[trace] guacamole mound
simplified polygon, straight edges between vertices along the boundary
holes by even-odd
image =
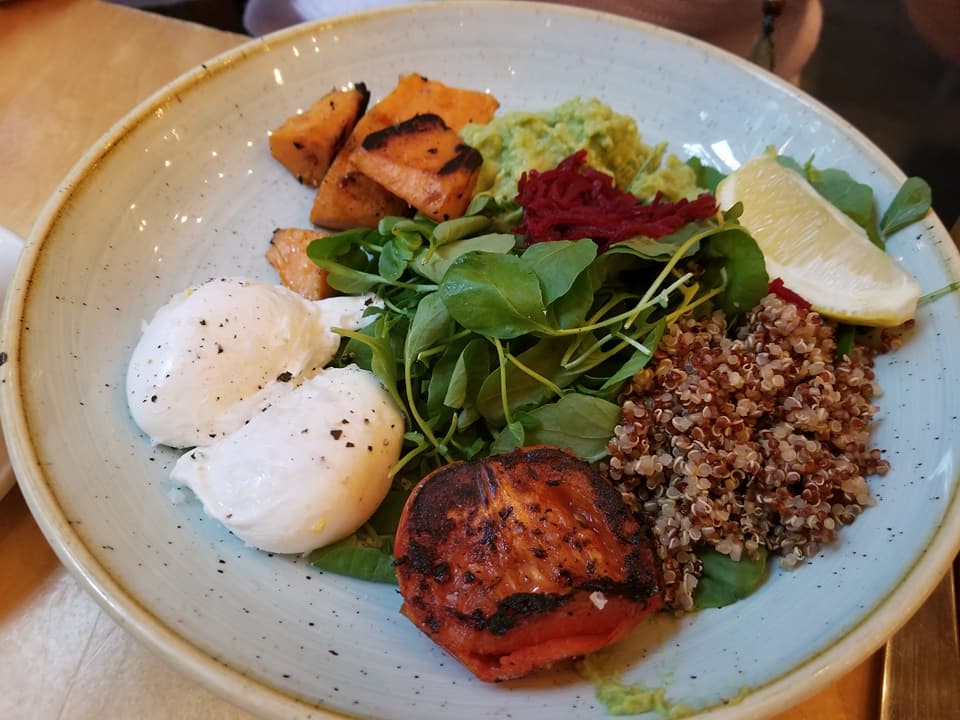
[[[634,193],[642,200],[651,198],[659,191],[672,200],[695,197],[699,192],[694,171],[672,155],[662,167],[665,145],[650,146],[644,143],[633,118],[614,112],[609,106],[594,98],[585,100],[576,97],[550,110],[538,112],[510,112],[495,118],[489,123],[468,125],[460,132],[463,139],[482,154],[484,161],[476,187],[476,194],[488,193],[501,208],[513,202],[521,174],[527,170],[545,171],[553,168],[570,155],[582,149],[587,150],[587,165],[612,175],[618,188]]]

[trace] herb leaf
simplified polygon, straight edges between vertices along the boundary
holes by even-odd
[[[320,569],[365,580],[393,584],[397,584],[396,573],[393,565],[392,550],[393,540],[391,536],[382,539],[377,544],[366,544],[355,534],[335,543],[313,551],[309,557],[309,562]]]
[[[463,408],[467,405],[471,398],[475,398],[483,380],[489,374],[490,368],[489,344],[482,339],[476,338],[468,343],[458,357],[449,381],[443,401],[444,405],[451,408]]]
[[[549,305],[567,293],[583,270],[587,268],[597,255],[597,245],[590,239],[582,239],[575,241],[562,240],[536,243],[528,248],[521,257],[524,264],[537,274],[541,284],[544,304]]]
[[[543,405],[525,415],[520,419],[525,429],[524,443],[528,444],[547,445],[569,450],[589,462],[597,461],[607,454],[607,445],[621,416],[621,410],[619,405],[602,399],[579,393],[570,393],[554,403]]]
[[[882,234],[887,237],[908,225],[923,218],[931,208],[932,194],[929,184],[921,178],[911,177],[906,180],[897,193],[881,219],[880,226]]]
[[[697,554],[703,565],[703,573],[694,592],[695,606],[700,609],[724,607],[748,596],[758,587],[766,572],[767,550],[761,546],[758,550],[758,558],[753,560],[743,555],[740,561],[735,561],[729,557],[711,548],[701,550]]]
[[[617,388],[648,364],[659,343],[662,336],[666,329],[666,320],[662,317],[653,327],[643,340],[643,344],[650,352],[646,353],[638,348],[622,367],[607,378],[597,391],[601,392],[612,390]]]
[[[469,253],[458,258],[447,271],[439,287],[439,292],[451,316],[465,328],[492,338],[509,339],[529,333],[548,332],[551,328],[547,325],[546,312],[538,276],[517,256],[488,253]]]
[[[446,305],[438,292],[432,292],[423,296],[418,304],[411,324],[407,332],[404,348],[404,364],[409,366],[416,362],[420,353],[445,339],[451,334],[452,326],[452,320],[446,309]]]
[[[432,249],[422,249],[410,264],[411,269],[434,282],[439,283],[448,269],[458,258],[467,253],[476,251],[503,254],[509,253],[517,245],[514,235],[501,233],[492,233],[469,238],[466,238],[448,243]]]
[[[750,235],[742,229],[732,228],[712,235],[705,241],[701,256],[708,264],[704,279],[710,287],[724,287],[715,301],[730,319],[753,308],[768,292],[769,280],[762,251]]]
[[[718,185],[726,176],[723,172],[709,165],[704,165],[699,157],[693,156],[688,159],[686,163],[695,173],[697,186],[715,194]]]

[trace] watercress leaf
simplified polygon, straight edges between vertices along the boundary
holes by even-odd
[[[419,215],[414,218],[399,218],[391,229],[391,233],[395,235],[399,234],[416,235],[420,237],[419,243],[428,240],[433,232],[437,224],[435,221],[425,216]]]
[[[697,186],[707,190],[712,193],[716,193],[717,184],[727,176],[723,172],[709,165],[704,165],[699,157],[694,156],[687,159],[686,164],[695,172],[696,182]]]
[[[877,212],[872,188],[855,180],[845,171],[833,168],[818,170],[808,163],[807,176],[809,181],[822,197],[826,199],[864,229],[874,244],[882,248],[885,246],[877,230]]]
[[[439,358],[434,362],[430,369],[430,375],[427,394],[427,410],[429,415],[437,417],[442,416],[446,417],[444,400],[450,386],[450,382],[457,365],[458,361],[467,341],[463,340],[447,343]]]
[[[456,362],[443,402],[448,407],[456,409],[462,408],[472,403],[484,379],[490,374],[490,344],[485,340],[478,338],[473,338],[464,348]]]
[[[419,251],[410,265],[411,270],[434,282],[439,283],[448,269],[458,258],[467,253],[476,251],[503,254],[508,253],[516,247],[515,235],[502,233],[491,233],[457,241],[432,249],[425,248]]]
[[[547,333],[553,329],[548,324],[538,276],[517,257],[484,252],[475,252],[460,256],[446,272],[438,290],[451,316],[465,328],[490,337],[508,339],[529,333]]]
[[[411,324],[407,332],[404,347],[404,364],[409,367],[417,360],[419,354],[446,339],[452,332],[452,322],[443,299],[437,291],[422,296]]]
[[[695,606],[700,609],[724,607],[748,596],[758,587],[766,572],[766,548],[760,547],[757,560],[742,556],[740,561],[734,561],[727,555],[722,554],[711,548],[701,550],[696,553],[703,565],[703,573],[694,592]]]
[[[372,371],[372,360],[373,350],[367,343],[351,337],[343,344],[340,359],[340,365],[353,363],[365,370]],[[383,318],[378,318],[357,331],[357,335],[375,337],[377,333],[377,324],[383,325]]]
[[[737,201],[731,207],[721,212],[725,223],[739,221],[739,218],[743,215],[743,202]]]
[[[388,280],[394,281],[399,279],[403,274],[409,261],[413,259],[414,254],[402,236],[386,242],[383,246],[378,261],[378,270],[381,276]]]
[[[388,215],[381,218],[378,223],[377,228],[377,232],[382,236],[389,236],[392,232],[394,226],[401,220],[406,219],[401,216],[392,216]]]
[[[388,336],[379,335],[373,336],[361,332],[337,328],[335,332],[367,347],[370,352],[369,359],[370,369],[380,379],[399,407],[403,408],[405,405],[397,389],[397,359]]]
[[[307,254],[312,260],[336,258],[342,256],[355,246],[367,243],[374,243],[379,244],[380,240],[379,234],[372,230],[365,228],[357,228],[318,238],[310,242],[307,247]]]
[[[887,237],[910,224],[923,218],[930,211],[932,200],[932,193],[929,184],[919,177],[910,177],[902,185],[882,217],[880,224],[882,234]]]
[[[475,422],[481,418],[479,413],[474,405],[471,404],[461,409],[457,416],[457,424],[458,430],[463,431],[472,426]]]
[[[524,264],[537,275],[540,280],[544,304],[549,305],[568,292],[583,270],[587,268],[597,255],[597,244],[588,238],[575,241],[563,240],[537,243],[526,249],[521,257]]]
[[[547,338],[539,341],[519,355],[518,359],[526,366],[541,376],[554,382],[567,380],[560,363],[565,350],[571,341],[557,338]],[[534,407],[554,395],[553,391],[512,364],[508,364],[505,372],[506,393],[510,409],[514,412]],[[496,427],[501,426],[505,421],[501,396],[500,368],[498,366],[482,383],[475,402],[476,408],[488,423]]]
[[[384,279],[380,275],[351,268],[335,260],[331,259],[313,257],[314,264],[327,271],[327,283],[336,290],[346,294],[362,294],[383,283]]]
[[[403,439],[405,443],[416,446],[426,446],[427,444],[426,437],[421,432],[413,430],[409,430],[404,433]]]
[[[361,579],[384,583],[397,584],[396,575],[393,563],[391,542],[386,542],[381,546],[372,546],[361,544],[356,534],[331,545],[315,550],[309,555],[309,563],[326,571]]]
[[[800,174],[806,176],[805,168],[801,165],[793,158],[789,156],[778,155],[776,159],[779,164],[795,171]]]
[[[658,345],[666,328],[666,318],[660,318],[649,331],[644,338],[642,343],[650,352],[646,352],[637,349],[622,366],[605,380],[598,390],[600,393],[617,388],[647,365]]]
[[[589,462],[597,461],[607,454],[607,444],[614,433],[614,428],[621,418],[621,409],[619,405],[596,397],[578,393],[570,393],[554,403],[543,405],[527,413],[536,423],[523,422],[526,429],[524,440],[526,444],[544,444],[570,450]]]
[[[631,254],[645,260],[665,261],[672,257],[683,244],[695,236],[700,236],[715,232],[719,229],[715,222],[708,220],[695,220],[687,223],[675,232],[657,239],[653,239],[640,236],[612,244],[604,254]],[[693,254],[700,248],[695,241],[686,253],[687,257]]]
[[[483,213],[490,206],[494,204],[492,195],[488,192],[481,192],[474,195],[464,213],[465,217]]]
[[[594,289],[589,272],[582,272],[577,278],[569,290],[550,305],[548,309],[548,314],[553,324],[562,329],[574,328],[582,324],[593,304],[594,298]]]
[[[473,215],[456,218],[442,222],[435,227],[432,234],[432,241],[435,246],[439,247],[483,232],[489,228],[492,222],[489,218],[479,215]]]
[[[405,231],[398,231],[393,232],[393,242],[404,248],[412,259],[414,253],[424,246],[425,242],[425,238],[419,232]]]
[[[711,288],[723,287],[722,292],[714,298],[715,304],[731,318],[756,306],[768,292],[769,280],[763,255],[753,238],[744,230],[737,228],[728,228],[704,238],[702,254],[707,269],[703,276],[704,285]]]
[[[505,453],[525,445],[525,430],[523,424],[518,421],[514,421],[503,428],[503,430],[499,433],[490,446],[490,454],[496,454]]]

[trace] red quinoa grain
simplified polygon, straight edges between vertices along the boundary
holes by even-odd
[[[666,604],[678,611],[690,610],[702,567],[693,550],[705,543],[733,558],[754,557],[761,545],[780,557],[781,566],[792,568],[815,554],[874,501],[865,477],[885,474],[890,465],[869,444],[870,422],[876,412],[873,362],[878,350],[855,345],[849,357],[837,358],[833,327],[814,312],[770,293],[731,338],[726,335],[726,321],[720,312],[703,319],[684,318],[668,329],[648,367],[635,375],[621,398],[622,418],[609,445],[610,458],[600,468],[650,520],[663,566]]]

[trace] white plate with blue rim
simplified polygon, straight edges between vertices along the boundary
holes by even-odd
[[[363,80],[377,98],[389,91],[400,72],[418,72],[452,85],[492,91],[504,109],[545,109],[576,95],[595,96],[637,119],[645,139],[728,170],[770,145],[845,171],[874,187],[879,205],[885,208],[905,176],[879,150],[847,123],[793,87],[721,51],[665,30],[587,10],[538,3],[494,2],[417,4],[293,28],[222,54],[170,84],[131,112],[84,156],[42,212],[18,267],[4,315],[2,414],[13,464],[29,506],[63,562],[122,625],[175,666],[238,705],[265,717],[522,718],[597,718],[605,714],[592,685],[565,666],[521,681],[491,685],[478,681],[399,615],[396,589],[318,572],[301,558],[273,556],[251,549],[207,517],[192,496],[175,503],[167,477],[176,453],[150,445],[128,416],[123,389],[124,370],[143,320],[176,291],[216,274],[276,280],[263,255],[274,227],[305,225],[312,197],[268,155],[267,131],[332,87]],[[959,297],[950,295],[920,308],[914,333],[903,348],[878,360],[877,376],[884,388],[874,439],[893,465],[889,475],[871,480],[878,503],[842,532],[840,540],[797,571],[776,570],[753,596],[732,606],[676,618],[662,613],[632,632],[616,649],[624,680],[656,689],[706,719],[755,718],[781,711],[835,680],[865,659],[920,606],[960,547],[960,507],[956,453],[960,445]],[[960,277],[960,259],[942,224],[933,216],[894,235],[889,250],[929,292]]]

